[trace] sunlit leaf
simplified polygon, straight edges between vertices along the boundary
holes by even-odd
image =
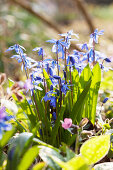
[[[34,160],[37,156],[39,152],[39,148],[36,146],[34,146],[28,150],[21,159],[21,160],[17,168],[19,169],[17,170],[27,170],[34,161]]]
[[[51,156],[52,159],[62,168],[64,169],[62,170],[89,170],[89,168],[86,160],[84,160],[86,159],[81,156],[78,156],[71,159],[70,161],[66,162],[61,161],[60,159],[54,156]]]
[[[74,105],[72,110],[71,117],[73,121],[74,123],[76,119],[77,122],[81,122],[80,121],[82,117],[84,103],[88,92],[90,88],[91,83],[91,79],[90,78],[88,82],[87,82],[85,87],[83,91],[80,95],[77,101]]]
[[[0,141],[0,147],[3,148],[8,142],[15,132],[17,130],[13,129],[10,131],[8,131],[4,133],[2,139]]]
[[[42,170],[46,164],[45,162],[41,162],[37,164],[33,167],[33,170]]]
[[[80,149],[80,153],[88,160],[89,164],[93,164],[97,162],[103,158],[108,152],[110,147],[110,135],[102,135],[100,136],[92,137],[92,138],[88,140],[82,145]]]

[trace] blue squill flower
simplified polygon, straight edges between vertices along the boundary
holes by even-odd
[[[70,61],[71,63],[71,65],[74,66],[75,64],[75,60],[74,55],[69,55],[67,58],[67,63],[68,65]]]
[[[98,40],[99,36],[104,34],[104,30],[98,31],[98,29],[95,29],[94,34],[93,32],[90,36],[90,44],[92,44],[94,40],[95,43],[98,43]]]
[[[82,49],[80,50],[84,50],[88,51],[88,47],[87,43],[83,43],[85,44],[76,44],[80,46],[79,47]]]
[[[102,103],[106,103],[107,102],[109,98],[107,96],[102,102]]]
[[[66,75],[66,71],[63,70],[64,76],[65,80],[67,76]]]
[[[45,69],[47,73],[51,76],[53,76],[53,71],[52,67],[49,66],[49,63],[46,63],[45,65]]]
[[[45,54],[45,53],[42,47],[37,47],[32,50],[33,51],[38,51],[38,55],[40,56],[44,56]]]
[[[69,41],[78,41],[79,37],[77,33],[76,35],[73,31],[74,30],[69,30],[67,33],[59,34],[60,36],[65,37],[65,41],[67,45],[66,48],[69,49],[71,42]],[[72,36],[74,36],[78,39],[72,39]]]
[[[76,34],[72,31],[74,30],[70,30],[66,33],[59,34],[60,36],[68,38],[66,37],[68,37],[70,40],[72,35],[73,35],[77,38],[79,38],[78,34]]]
[[[19,63],[23,62],[22,63],[22,68],[21,66],[22,71],[24,66],[25,71],[28,67],[30,69],[31,68],[35,66],[36,66],[36,61],[30,58],[31,57],[27,57],[27,55],[22,51],[26,49],[24,47],[19,45],[20,44],[14,44],[16,45],[10,47],[5,51],[8,51],[15,50],[17,54],[12,56],[11,58],[15,58],[18,62]]]
[[[56,120],[56,112],[53,112],[52,115],[54,120]]]
[[[53,85],[50,86],[50,91],[53,91]]]
[[[10,51],[15,50],[16,53],[19,54],[23,54],[23,50],[25,50],[26,51],[24,47],[19,45],[20,44],[16,44],[14,45],[9,47],[6,51],[6,52]]]
[[[63,48],[64,47],[68,46],[67,45],[66,43],[62,41],[63,39],[58,40],[54,39],[50,40],[45,41],[47,42],[52,43],[54,44],[52,48],[52,52],[58,53],[57,52],[59,53],[60,52],[64,53]]]
[[[8,119],[9,121],[12,117],[11,116],[7,116],[6,112],[5,111],[5,107],[1,107],[0,110],[0,140],[2,137],[3,131],[7,131],[11,130],[12,127],[11,124],[8,123]]]
[[[56,97],[52,95],[56,94],[56,91],[55,93],[52,89],[51,91],[47,92],[43,98],[41,99],[44,100],[46,103],[49,99],[50,103],[50,106],[55,107],[56,107]]]
[[[50,106],[55,107],[56,107],[56,97],[52,96],[51,97],[50,102]]]
[[[61,77],[56,75],[54,75],[53,78],[59,80],[61,79]]]
[[[108,58],[103,59],[107,62],[111,62],[112,61]]]
[[[21,69],[23,72],[23,66],[26,71],[27,68],[30,69],[36,66],[37,66],[37,62],[29,57],[28,58],[26,54],[21,54],[23,55],[14,55],[10,58],[15,58],[18,62],[19,63],[23,62],[22,63]],[[24,61],[24,66],[23,64]]]
[[[59,80],[52,77],[50,77],[50,79],[52,83],[52,84],[54,87],[58,85],[59,84]]]
[[[63,92],[66,96],[67,91],[71,89],[68,88],[68,84],[66,83],[63,84],[62,82],[61,88],[62,94]]]

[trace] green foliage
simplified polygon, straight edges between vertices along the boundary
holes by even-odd
[[[7,144],[10,139],[14,134],[15,133],[15,129],[10,130],[12,131],[8,131],[4,133],[2,139],[0,141],[0,148],[2,148]]]
[[[14,134],[16,130],[14,129],[10,130],[12,131],[8,131],[4,133],[2,139],[0,141],[0,169],[2,166],[4,161],[7,160],[7,155],[3,150],[3,149],[10,139]]]
[[[106,163],[101,163],[94,166],[94,170],[112,170],[113,168],[113,162],[104,162]]]
[[[45,166],[46,164],[43,162],[41,162],[37,164],[33,167],[33,170],[42,170]]]
[[[74,105],[72,111],[71,117],[73,121],[74,123],[75,121],[79,123],[81,121],[83,110],[84,103],[88,92],[90,88],[91,82],[91,78],[86,84],[85,88],[84,89],[80,95],[77,101]]]
[[[39,153],[39,148],[36,146],[34,146],[28,150],[24,155],[22,158],[22,159],[17,167],[18,170],[27,170],[33,162]]]
[[[112,144],[112,131],[110,131],[111,126],[108,120],[102,123],[98,122],[101,118],[95,123],[97,102],[101,79],[101,73],[100,62],[95,61],[95,57],[99,54],[94,51],[96,41],[94,35],[98,38],[98,35],[102,35],[104,31],[98,32],[97,30],[92,34],[93,42],[92,54],[86,53],[87,58],[84,58],[84,54],[77,52],[79,56],[78,59],[78,65],[83,61],[87,59],[89,63],[82,71],[82,65],[77,67],[78,71],[75,68],[75,56],[68,56],[69,64],[69,68],[66,64],[67,46],[69,45],[64,42],[54,40],[47,41],[55,44],[52,49],[57,55],[57,60],[52,62],[44,63],[44,53],[43,48],[35,48],[34,51],[38,51],[38,56],[42,55],[42,59],[39,65],[41,75],[35,75],[36,71],[31,73],[29,67],[33,71],[36,69],[37,65],[36,61],[32,60],[28,57],[26,58],[23,53],[21,46],[17,44],[9,48],[8,52],[14,48],[16,52],[19,56],[14,55],[13,57],[17,58],[18,62],[22,61],[27,77],[26,83],[22,88],[17,82],[17,88],[12,80],[8,80],[10,91],[18,107],[18,113],[14,115],[13,111],[7,110],[14,118],[11,122],[14,126],[16,125],[18,133],[14,136],[15,130],[4,133],[2,140],[0,140],[0,166],[2,166],[6,160],[6,170],[25,170],[33,168],[34,170],[43,168],[59,170],[62,168],[65,170],[89,170],[96,163],[108,154],[109,157],[112,157],[112,148],[110,148],[110,141]],[[63,71],[60,75],[64,73],[64,77],[62,79],[59,75],[59,58],[58,54],[64,46],[65,66]],[[53,75],[53,67],[55,68],[56,63],[58,75]],[[25,88],[30,91],[25,95],[20,91],[21,87],[24,92]],[[89,123],[92,126],[84,132],[85,126]],[[102,61],[111,62],[108,58],[104,59],[100,57]],[[93,61],[91,67],[94,66],[91,71],[89,59]],[[18,96],[20,93],[23,99],[21,102]],[[37,163],[40,158],[45,162]],[[83,139],[89,139],[83,144]],[[87,138],[83,138],[82,134],[85,134]],[[74,34],[68,32],[69,36],[74,35]],[[8,147],[6,154],[5,151],[6,145]],[[80,61],[79,57],[83,57],[83,60]],[[46,73],[45,64],[48,70]],[[66,146],[72,147],[72,150]],[[27,102],[30,97],[31,101]],[[0,119],[4,119],[4,115]],[[93,138],[89,137],[95,135]],[[100,136],[96,136],[100,133]],[[12,101],[8,102],[11,104]]]
[[[93,69],[92,72],[92,82],[89,93],[90,94],[89,99],[90,106],[89,104],[90,110],[89,108],[90,113],[89,113],[88,117],[94,125],[95,119],[96,109],[97,103],[98,93],[100,85],[101,79],[101,70],[98,62]]]
[[[51,158],[61,167],[65,170],[69,170],[67,169],[74,170],[89,170],[89,168],[86,160],[84,160],[86,159],[81,156],[78,156],[65,163],[65,162],[62,161],[56,157],[52,156]]]
[[[17,165],[18,167],[21,159],[22,163],[26,157],[28,156],[28,155],[30,151],[26,155],[23,160],[23,161],[22,160],[21,158],[25,153],[31,144],[32,142],[33,135],[34,134],[25,132],[23,133],[22,133],[13,139],[11,143],[10,142],[10,146],[8,152],[8,158],[7,167],[6,169],[8,170],[13,169],[17,169]]]

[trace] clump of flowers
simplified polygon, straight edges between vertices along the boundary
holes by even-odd
[[[96,29],[90,36],[89,43],[85,42],[84,44],[78,44],[80,51],[74,49],[71,53],[69,50],[72,41],[78,41],[78,35],[71,30],[66,33],[60,35],[62,38],[58,40],[54,39],[46,41],[54,46],[52,46],[52,52],[56,54],[56,59],[52,59],[47,57],[45,51],[42,47],[35,47],[33,50],[34,54],[36,51],[39,57],[40,56],[42,60],[38,61],[32,59],[25,54],[25,48],[17,44],[8,48],[9,49],[5,51],[10,51],[15,50],[16,54],[11,57],[17,59],[19,63],[22,63],[22,71],[24,67],[26,77],[26,81],[23,88],[31,92],[32,103],[29,105],[31,111],[33,106],[33,111],[35,111],[33,120],[36,119],[36,123],[41,122],[38,130],[40,135],[40,129],[41,131],[41,138],[48,141],[52,139],[53,133],[58,135],[58,139],[62,140],[60,136],[62,132],[59,128],[61,125],[59,121],[65,119],[61,126],[65,129],[69,129],[73,126],[72,122],[78,124],[79,124],[82,118],[82,114],[90,119],[95,119],[96,111],[96,105],[100,83],[100,79],[95,82],[90,82],[96,78],[92,78],[96,74],[93,70],[93,68],[98,67],[98,72],[100,75],[100,70],[104,70],[106,71],[113,68],[107,68],[104,64],[112,61],[104,54],[100,52],[95,50],[95,46],[98,42],[99,36],[103,35],[103,30],[99,31]],[[86,73],[90,77],[88,78],[85,77],[85,73],[82,74],[86,68]],[[93,109],[93,118],[90,114]],[[95,100],[92,99],[95,94]],[[94,107],[92,110],[91,103]],[[87,69],[89,69],[89,73],[87,73]],[[90,113],[85,113],[85,111]],[[59,130],[61,132],[58,134]],[[55,143],[56,135],[54,141]],[[91,94],[92,96],[88,96]],[[77,105],[79,102],[79,106]]]

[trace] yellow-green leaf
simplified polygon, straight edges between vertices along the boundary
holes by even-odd
[[[86,160],[81,156],[78,156],[71,159],[71,160],[66,163],[64,170],[89,170],[89,168]]]
[[[19,164],[17,169],[20,170],[27,170],[33,162],[34,160],[37,156],[39,152],[39,148],[36,146],[34,146],[28,150],[24,155]]]
[[[93,164],[97,162],[103,158],[108,152],[110,147],[110,135],[100,135],[102,136],[93,137],[85,142],[81,147],[80,149],[80,153],[88,160],[89,164]]]
[[[33,170],[42,170],[46,164],[45,162],[41,162],[37,164],[33,167]]]
[[[87,165],[87,160],[83,157],[82,156],[78,156],[73,158],[67,162],[64,162],[62,161],[58,158],[54,156],[49,156],[62,168],[64,169],[62,170],[89,170],[88,163]]]

